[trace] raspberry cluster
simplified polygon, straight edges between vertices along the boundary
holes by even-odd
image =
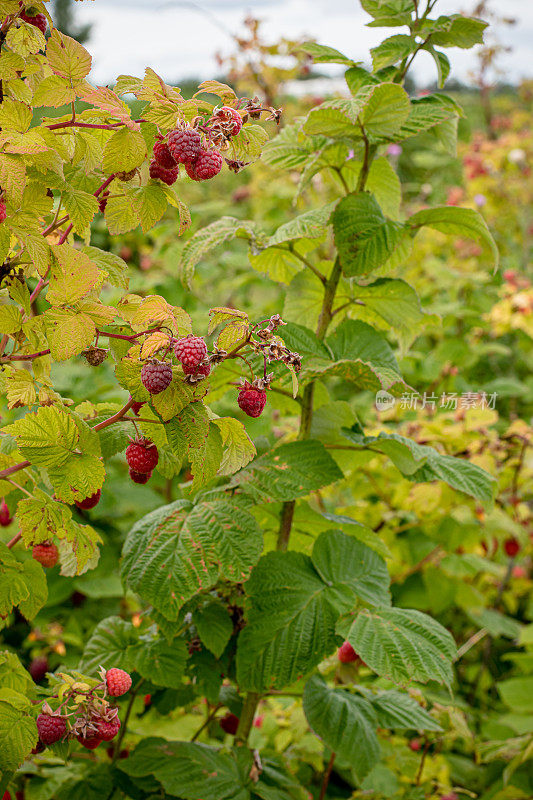
[[[119,732],[121,725],[117,708],[109,703],[105,695],[115,698],[121,696],[131,689],[132,679],[128,673],[118,668],[112,668],[106,671],[102,669],[100,673],[102,680],[100,684],[92,688],[86,684],[64,675],[67,680],[68,685],[59,708],[53,710],[47,702],[43,703],[42,710],[36,720],[39,737],[38,745],[32,750],[34,754],[42,752],[47,746],[66,739],[75,739],[86,749],[93,750],[103,742],[110,742]]]
[[[10,525],[12,521],[12,518],[9,511],[7,504],[3,498],[0,504],[0,527],[6,527]]]
[[[0,201],[0,223],[4,222],[7,216],[7,212],[6,205],[4,201]]]

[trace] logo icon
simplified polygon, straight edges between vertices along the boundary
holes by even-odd
[[[385,411],[392,408],[396,402],[395,398],[391,394],[384,390],[381,390],[376,393],[375,401],[375,405],[378,411]]]

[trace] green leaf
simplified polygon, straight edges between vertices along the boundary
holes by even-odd
[[[79,300],[89,293],[97,284],[100,278],[100,272],[97,266],[92,262],[88,256],[68,244],[54,245],[52,249],[55,259],[52,266],[49,289],[47,295],[47,300],[53,305],[71,304]]]
[[[398,132],[395,138],[402,141],[409,137],[431,129],[448,121],[456,122],[459,116],[463,116],[462,110],[454,100],[442,93],[435,93],[424,97],[414,98],[411,102],[411,108],[409,116]]]
[[[85,246],[82,251],[91,261],[97,265],[99,269],[107,272],[107,279],[112,285],[122,289],[127,290],[129,282],[128,271],[128,267],[125,261],[117,255],[93,246]]]
[[[497,247],[484,219],[477,211],[470,209],[446,206],[421,210],[409,218],[406,223],[411,229],[416,230],[423,226],[427,226],[444,233],[471,238],[484,244],[490,251],[492,255],[494,268],[497,269],[499,264],[499,256]]]
[[[219,602],[212,600],[201,606],[193,613],[193,620],[201,640],[206,647],[212,652],[215,657],[220,658],[233,632],[233,623],[228,612],[226,606]]]
[[[349,66],[353,66],[357,63],[334,48],[314,42],[306,42],[298,48],[312,57],[315,63],[338,63]]]
[[[39,740],[35,721],[31,715],[32,705],[29,698],[20,693],[8,688],[0,688],[0,772],[13,772],[19,767]]]
[[[211,588],[222,574],[226,580],[237,582],[246,580],[262,549],[262,535],[254,519],[248,512],[222,501],[204,502],[194,506],[182,499],[150,513],[136,523],[129,533],[124,547],[121,574],[126,584],[170,620],[175,619],[182,605],[200,591]]]
[[[449,685],[453,677],[451,662],[456,656],[456,647],[451,634],[434,619],[416,610],[399,608],[357,609],[337,623],[337,633],[349,642],[364,662],[376,673],[402,684],[415,680],[425,683],[432,680]]]
[[[440,17],[436,22],[438,26],[441,21],[444,23],[440,26],[442,30],[438,30],[432,34],[431,42],[435,45],[445,47],[457,47],[465,49],[469,49],[475,45],[483,43],[484,32],[488,25],[488,23],[480,19],[465,16],[461,14],[456,14],[449,17]]]
[[[51,34],[46,47],[46,56],[49,64],[52,70],[56,75],[76,81],[82,80],[90,72],[92,59],[88,52],[81,44],[74,39],[60,32],[56,29],[52,29]]]
[[[335,201],[326,205],[304,213],[284,224],[279,227],[274,234],[267,239],[265,243],[265,247],[269,247],[305,237],[311,239],[315,239],[324,235],[332,212],[336,205],[337,201]]]
[[[28,671],[24,669],[17,656],[13,653],[11,653],[7,651],[0,651],[0,686],[5,689],[10,689],[23,695],[29,699],[34,699],[36,693],[34,681]]]
[[[511,708],[523,713],[529,714],[533,713],[533,674],[527,676],[510,678],[504,681],[498,682],[497,688],[503,702]]]
[[[109,233],[112,235],[116,235],[130,231],[135,229],[140,222],[133,195],[131,193],[116,197],[111,197],[107,202],[104,214]]]
[[[446,54],[441,51],[436,50],[431,43],[427,43],[423,49],[427,50],[433,58],[437,69],[437,83],[439,88],[443,88],[450,73],[451,67],[450,62]]]
[[[373,71],[376,72],[381,69],[390,66],[407,57],[416,45],[415,41],[411,36],[403,34],[399,34],[387,38],[378,45],[370,50],[372,57]]]
[[[410,103],[408,95],[402,87],[396,84],[384,83],[378,85],[374,88],[361,116],[361,121],[366,133],[374,139],[388,138],[394,135],[401,127],[408,117],[410,112]]]
[[[366,275],[385,264],[403,242],[406,236],[405,227],[401,223],[386,219],[373,195],[366,193],[353,193],[343,198],[336,207],[332,219],[336,245],[344,274],[350,276]]]
[[[390,327],[397,331],[404,350],[426,323],[436,324],[438,317],[424,313],[421,308],[419,298],[414,289],[403,280],[397,280],[383,278],[365,286],[358,286],[356,291],[358,300],[362,302],[363,306],[356,305],[351,311],[352,315],[378,327]]]
[[[138,633],[132,624],[116,616],[111,616],[100,621],[92,633],[86,644],[80,666],[81,671],[88,674],[94,674],[101,665],[106,669],[114,667],[127,671],[132,669],[131,654],[129,648],[135,645],[138,640]]]
[[[235,477],[231,486],[237,486],[258,501],[273,500],[286,501],[304,496],[342,478],[342,473],[321,442],[308,440],[284,444],[255,460]]]
[[[326,342],[332,354],[330,361],[319,359],[309,360],[305,368],[305,379],[328,375],[339,376],[361,387],[375,392],[384,388],[396,397],[408,388],[401,377],[396,359],[386,339],[377,331],[366,323],[356,320],[344,320],[333,335],[327,338]]]
[[[247,433],[244,425],[239,421],[231,417],[222,417],[212,421],[219,428],[222,439],[223,453],[218,472],[221,475],[231,475],[247,465],[256,456],[256,448]]]
[[[234,217],[225,216],[202,228],[191,237],[184,247],[181,256],[180,268],[182,277],[185,283],[189,285],[196,266],[209,251],[231,237],[249,239],[253,237],[254,224],[249,222],[240,220]]]
[[[395,27],[410,24],[414,6],[412,0],[360,0],[361,5],[366,12],[374,18],[372,22],[366,24],[370,26],[384,27],[389,26]]]
[[[215,477],[220,466],[222,458],[223,450],[221,434],[218,429],[214,424],[210,424],[207,437],[199,447],[189,450],[189,456],[193,477],[192,490],[195,491],[206,484]],[[199,404],[204,408],[203,404]]]
[[[441,727],[416,700],[404,692],[391,690],[380,692],[376,695],[368,694],[367,696],[377,715],[378,723],[380,727],[396,730],[442,731]]]
[[[107,142],[104,148],[102,167],[105,173],[124,172],[129,172],[142,164],[147,155],[147,150],[144,138],[140,132],[132,130],[124,126],[113,133]]]
[[[67,189],[62,194],[63,203],[68,213],[75,232],[81,235],[85,233],[94,216],[98,211],[99,207],[97,198],[93,195],[79,189],[76,189],[69,185]]]
[[[442,454],[430,446],[420,444],[410,439],[394,433],[381,433],[376,437],[364,437],[345,428],[341,431],[347,438],[365,448],[386,454],[405,477],[415,482],[442,480],[452,487],[467,494],[484,503],[491,504],[496,484],[495,478],[478,466],[460,458]]]
[[[152,181],[144,186],[134,188],[131,193],[134,199],[136,211],[138,213],[143,233],[145,233],[149,230],[161,219],[167,208],[168,204],[168,200],[165,188],[159,181]]]
[[[207,745],[184,742],[174,742],[161,739],[144,739],[126,761],[119,762],[120,769],[133,778],[153,775],[162,785],[166,793],[184,800],[249,800],[250,796],[247,786],[249,781],[249,774],[252,764],[248,751],[244,752],[247,769],[241,769],[240,758],[238,762],[233,753],[225,753]]]
[[[309,725],[339,759],[353,767],[358,779],[363,779],[379,759],[380,749],[376,733],[377,717],[371,704],[365,699],[352,694],[345,689],[330,689],[320,676],[315,675],[306,684],[303,696],[303,709]]]
[[[369,602],[387,600],[388,575],[383,560],[374,552],[356,540],[338,531],[325,531],[316,540],[311,557],[298,552],[270,552],[261,558],[245,587],[249,600],[247,625],[239,636],[237,659],[238,682],[241,687],[254,691],[261,691],[272,687],[279,688],[292,683],[300,676],[307,673],[335,648],[334,625],[340,614],[344,613],[357,598]]]

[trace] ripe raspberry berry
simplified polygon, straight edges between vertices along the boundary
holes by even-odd
[[[136,401],[132,404],[131,408],[133,412],[135,415],[139,415],[140,409],[145,405],[145,401],[138,402],[140,401]]]
[[[131,676],[126,672],[117,668],[112,668],[106,672],[106,682],[108,691],[111,697],[116,697],[121,696],[129,690],[132,684]]]
[[[151,440],[144,438],[138,438],[130,443],[126,449],[126,459],[129,466],[134,472],[145,474],[151,473],[158,463],[159,457],[158,451],[156,446]]]
[[[112,740],[117,734],[121,726],[120,718],[116,717],[115,719],[109,721],[105,720],[100,720],[97,722],[98,736],[101,740],[108,742]]]
[[[64,737],[67,730],[65,717],[59,715],[41,714],[38,715],[36,722],[40,740],[43,744],[47,745],[55,743]]]
[[[47,672],[49,667],[48,663],[48,659],[44,656],[38,656],[31,661],[29,668],[29,672],[31,676],[35,683],[39,683],[45,676]]]
[[[3,498],[0,507],[0,527],[6,527],[10,525],[12,521],[12,517],[10,515],[9,509],[4,499]]]
[[[223,731],[232,735],[236,735],[239,723],[239,719],[236,715],[231,713],[227,713],[226,715],[219,720],[219,724]]]
[[[199,378],[209,376],[211,369],[211,365],[208,363],[198,364],[195,368],[183,365],[183,369],[186,376],[187,375]]]
[[[506,554],[511,558],[516,556],[520,551],[521,547],[519,542],[515,537],[511,537],[506,539],[504,543],[504,549]]]
[[[141,371],[141,381],[145,388],[153,395],[160,393],[168,387],[172,380],[172,369],[170,363],[153,359],[144,364]]]
[[[168,147],[167,143],[159,139],[154,145],[153,150],[153,156],[158,165],[167,170],[171,170],[176,168],[177,164]]]
[[[76,506],[81,509],[88,510],[93,508],[97,505],[100,500],[101,496],[101,489],[98,489],[94,494],[81,500],[76,500],[75,503]]]
[[[32,749],[31,754],[34,755],[42,753],[46,748],[43,742],[39,741],[38,741],[37,745],[33,748]]]
[[[83,747],[87,749],[92,750],[99,746],[102,740],[98,735],[90,736],[86,738],[78,734],[77,740]]]
[[[350,643],[345,641],[338,651],[338,660],[342,663],[351,663],[356,662],[360,660],[360,658]]]
[[[12,800],[10,792],[6,790],[3,795],[2,800]]]
[[[130,468],[129,473],[130,479],[137,484],[141,484],[143,485],[147,483],[150,479],[152,475],[152,472],[147,473],[143,474],[144,473],[139,473],[131,469]]]
[[[203,338],[190,335],[180,339],[174,344],[174,352],[177,359],[182,365],[184,370],[195,370],[207,355],[207,347]],[[185,374],[191,374],[190,371]]]
[[[47,24],[47,20],[44,14],[40,13],[31,16],[24,12],[20,13],[20,18],[24,21],[37,27],[44,35],[46,32]]]
[[[239,133],[241,129],[243,124],[243,120],[241,116],[237,110],[228,106],[222,106],[218,113],[222,117],[226,120],[233,122],[233,126],[231,130],[231,135],[235,136]]]
[[[197,130],[190,128],[181,129],[177,128],[168,134],[168,149],[171,155],[177,163],[189,164],[195,161],[202,151],[202,142],[200,134]]]
[[[223,163],[223,159],[219,152],[215,150],[202,150],[197,159],[191,164],[185,164],[187,174],[193,180],[198,181],[209,180],[216,176],[221,170]]]
[[[179,168],[177,165],[172,169],[166,169],[159,165],[155,160],[151,160],[149,167],[150,178],[160,180],[169,186],[175,183],[179,174]]]
[[[417,752],[421,750],[422,744],[420,740],[421,739],[413,739],[409,741],[408,745],[411,750],[415,752]]]
[[[108,191],[99,201],[99,211],[104,214],[107,205],[109,193]]]
[[[51,568],[57,564],[59,556],[58,550],[55,544],[49,542],[34,545],[32,551],[33,558],[39,562],[44,568]]]
[[[253,386],[245,380],[244,386],[240,389],[237,400],[240,408],[249,416],[256,418],[260,416],[266,404],[266,391]]]
[[[0,223],[1,223],[6,219],[7,215],[6,204],[2,201],[0,201]]]

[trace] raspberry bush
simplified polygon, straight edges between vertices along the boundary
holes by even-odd
[[[0,657],[0,790],[25,791],[33,797],[141,798],[179,797],[191,800],[322,798],[380,790],[381,731],[409,731],[424,755],[449,722],[435,698],[454,683],[455,642],[447,628],[415,604],[395,603],[386,558],[392,556],[378,530],[343,512],[357,491],[358,471],[378,455],[414,483],[441,482],[488,510],[494,497],[494,478],[475,463],[397,433],[367,431],[328,395],[334,386],[398,397],[410,391],[385,331],[417,325],[422,315],[415,289],[400,277],[422,227],[475,240],[484,249],[487,267],[498,261],[497,249],[482,216],[471,208],[431,205],[405,218],[400,214],[401,186],[386,149],[429,133],[444,150],[454,149],[460,106],[443,92],[411,99],[402,85],[419,50],[433,57],[441,87],[450,71],[446,48],[471,46],[482,40],[485,22],[464,16],[435,16],[432,2],[360,0],[373,25],[401,28],[372,51],[372,72],[330,47],[310,42],[300,47],[301,59],[344,65],[349,96],[316,104],[277,133],[262,121],[279,120],[279,110],[236,95],[229,85],[207,80],[190,100],[148,68],[143,79],[121,75],[113,89],[89,83],[91,57],[82,45],[55,30],[44,3],[3,2],[0,182],[6,218],[0,222],[2,370],[7,409],[0,454],[1,524],[7,531],[0,546],[0,614],[6,631],[39,617],[48,597],[66,590],[73,607],[91,594],[99,602],[97,624],[68,633],[83,655],[75,662],[63,642],[56,644],[57,667],[36,685],[9,644]],[[264,166],[279,175],[288,169],[301,206],[326,177],[330,182],[323,196],[268,235],[258,221],[225,216],[195,231],[179,249],[181,283],[193,289],[195,270],[217,246],[236,238],[248,243],[252,269],[289,288],[285,308],[306,302],[306,314],[289,323],[275,306],[251,314],[216,296],[202,323],[169,298],[153,293],[149,277],[129,292],[127,264],[91,236],[101,223],[111,238],[136,230],[165,233],[165,215],[178,215],[170,237],[184,235],[192,220],[180,190],[192,181],[216,196],[218,182],[256,161],[263,151]],[[259,708],[287,696],[303,700],[298,726],[314,753],[304,768],[272,747]],[[114,378],[101,402],[73,400],[57,376],[67,361],[90,383],[101,369]],[[133,521],[121,548],[119,583],[110,519],[117,497],[107,482],[117,469],[123,478],[118,494],[131,491]],[[401,797],[441,797],[448,788],[440,774],[431,774],[421,791],[421,771]],[[285,433],[250,437],[280,414],[275,397],[289,420]],[[145,509],[147,482],[160,490],[157,504]],[[47,40],[35,20],[44,15],[51,32]],[[122,98],[134,94],[139,114]],[[153,713],[166,720],[153,729]],[[510,558],[520,550],[506,544]],[[104,504],[109,517],[96,517]]]

